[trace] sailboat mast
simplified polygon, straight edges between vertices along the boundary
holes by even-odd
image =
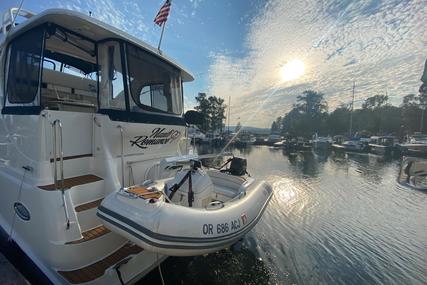
[[[352,134],[353,116],[354,105],[355,91],[355,81],[353,81],[352,96],[351,110],[350,117],[350,125],[349,132],[350,138]]]
[[[230,116],[231,100],[231,96],[229,96],[228,112],[228,134],[230,134]]]

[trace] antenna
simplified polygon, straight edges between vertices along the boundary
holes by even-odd
[[[349,134],[351,138],[352,132],[353,116],[354,105],[355,91],[355,81],[353,81],[352,96],[351,110],[350,117],[350,123]]]
[[[229,96],[228,116],[228,136],[230,133],[230,116],[231,100],[231,96]]]

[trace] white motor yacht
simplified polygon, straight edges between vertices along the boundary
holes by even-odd
[[[427,153],[427,135],[418,133],[415,134],[411,136],[409,136],[405,142],[397,145],[401,152],[405,154],[420,155],[426,155]]]
[[[253,227],[259,219],[272,194],[271,187],[264,183],[237,177],[232,167],[226,172],[197,169],[184,175],[195,185],[178,187],[185,165],[196,164],[199,158],[186,156],[188,150],[187,127],[192,113],[183,114],[183,83],[194,80],[192,75],[171,59],[142,41],[96,19],[73,11],[55,9],[36,14],[14,8],[4,14],[0,35],[0,96],[1,108],[0,131],[0,230],[1,250],[32,284],[115,284],[134,283],[164,260],[167,254],[175,252],[164,249],[173,246],[179,255],[189,255],[187,249],[196,254],[211,252],[229,246]],[[140,225],[150,229],[154,236],[138,237],[138,231],[123,232],[132,226],[130,221],[123,219],[117,227],[115,216],[128,214],[130,209],[135,217],[143,218]],[[182,227],[163,227],[162,221],[172,223],[170,218],[179,212],[196,228],[182,233]],[[205,250],[198,251],[189,241],[203,244]],[[13,20],[18,13],[22,20],[18,25]],[[185,196],[190,197],[187,204],[180,200]],[[160,226],[164,231],[162,235],[155,232]],[[151,240],[157,238],[156,246]]]

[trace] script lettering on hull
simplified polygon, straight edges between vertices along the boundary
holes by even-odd
[[[173,129],[167,131],[166,128],[157,128],[153,129],[151,134],[147,136],[135,136],[134,139],[129,141],[131,145],[131,147],[135,146],[142,149],[146,149],[148,145],[153,145],[166,144],[171,143],[180,137],[181,133],[180,131]]]

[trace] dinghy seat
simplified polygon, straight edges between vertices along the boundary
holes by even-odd
[[[135,196],[139,198],[148,199],[158,199],[160,198],[162,194],[161,193],[157,191],[153,191],[145,187],[139,186],[135,186],[127,189],[124,191]]]

